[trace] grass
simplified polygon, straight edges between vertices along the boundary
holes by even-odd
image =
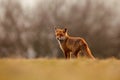
[[[0,62],[0,80],[120,80],[120,61],[115,59],[97,60],[93,60],[82,58],[84,59],[73,59],[69,60],[59,59],[1,59]]]

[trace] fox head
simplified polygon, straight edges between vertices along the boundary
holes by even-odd
[[[59,28],[55,28],[55,32],[56,38],[57,40],[62,41],[66,40],[67,36],[67,28],[61,29]]]

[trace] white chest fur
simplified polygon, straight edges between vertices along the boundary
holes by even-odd
[[[58,44],[59,42],[60,47],[64,53],[64,50],[60,41],[58,39]]]

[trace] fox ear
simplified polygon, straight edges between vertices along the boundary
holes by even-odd
[[[64,28],[64,32],[66,33],[67,32],[67,28]]]

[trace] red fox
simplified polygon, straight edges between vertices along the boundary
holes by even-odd
[[[73,56],[74,54],[75,58],[78,58],[79,54],[80,53],[87,56],[88,57],[92,59],[95,59],[90,50],[87,43],[86,42],[83,38],[79,37],[73,37],[69,36],[67,32],[67,28],[62,29],[58,28],[55,28],[55,33],[57,41],[58,40],[60,47],[62,50],[64,54],[66,59],[70,59],[72,54]]]

